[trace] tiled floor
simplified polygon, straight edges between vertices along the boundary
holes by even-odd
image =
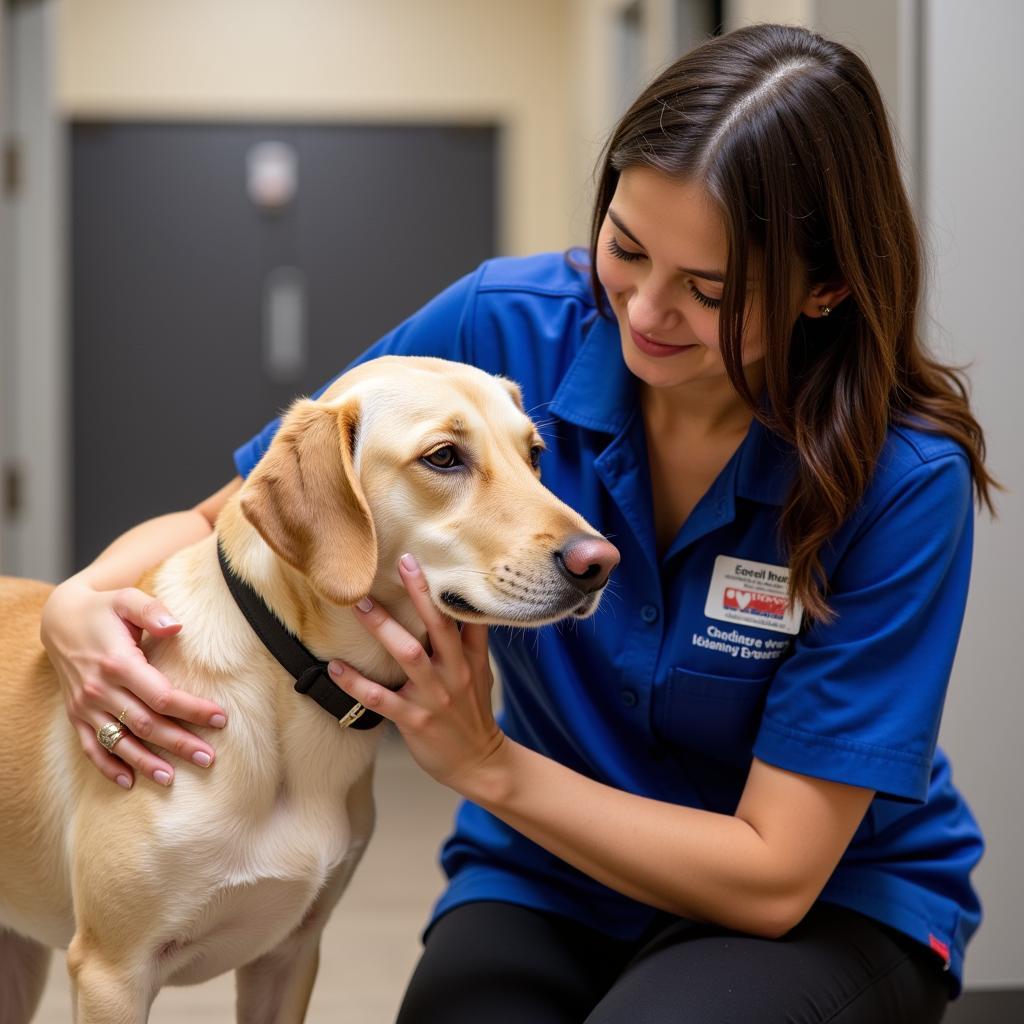
[[[389,735],[385,741],[378,764],[376,781],[377,827],[373,840],[326,930],[321,951],[320,968],[306,1024],[392,1024],[406,981],[419,954],[419,935],[433,901],[442,888],[442,876],[436,860],[439,844],[449,828],[457,797],[435,783],[414,765],[397,735]],[[234,978],[230,974],[196,987],[164,989],[155,1001],[150,1024],[227,1024],[234,1020]],[[54,955],[48,987],[34,1024],[71,1024],[70,999],[62,955]]]

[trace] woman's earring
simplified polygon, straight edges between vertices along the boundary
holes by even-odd
[[[819,307],[819,312],[821,317],[825,317],[829,316],[832,311],[832,307],[825,305]]]

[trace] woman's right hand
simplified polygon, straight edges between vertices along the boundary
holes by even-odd
[[[158,637],[172,636],[183,628],[159,601],[135,588],[99,592],[75,576],[56,587],[43,608],[40,637],[61,682],[69,719],[76,730],[85,753],[104,776],[127,789],[132,787],[135,769],[162,786],[172,784],[174,767],[143,744],[140,739],[203,767],[213,764],[214,749],[172,719],[218,728],[226,724],[225,711],[216,704],[174,688],[162,673],[149,664],[138,644],[144,630]],[[110,753],[98,742],[97,731],[104,725],[122,716],[129,730]]]

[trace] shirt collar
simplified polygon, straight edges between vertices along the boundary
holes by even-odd
[[[625,364],[622,355],[618,323],[595,312],[584,336],[583,342],[564,377],[549,408],[559,418],[582,427],[613,435],[619,435],[627,425],[637,401],[636,379]],[[792,449],[768,429],[755,416],[736,456],[738,461],[735,479],[736,496],[766,504],[781,506],[785,502],[795,468],[795,457]]]
[[[586,328],[582,344],[564,377],[549,408],[559,418],[586,428],[617,436],[625,427],[636,403],[636,381],[622,359],[618,323],[595,312]]]
[[[735,493],[740,497],[766,504],[781,506],[785,503],[794,474],[796,463],[794,451],[776,435],[770,431],[755,417],[739,450]]]

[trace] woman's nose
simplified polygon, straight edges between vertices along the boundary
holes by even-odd
[[[672,329],[677,326],[681,318],[679,312],[672,303],[666,289],[659,289],[648,286],[638,288],[632,302],[628,304],[630,324],[638,332],[654,336]]]

